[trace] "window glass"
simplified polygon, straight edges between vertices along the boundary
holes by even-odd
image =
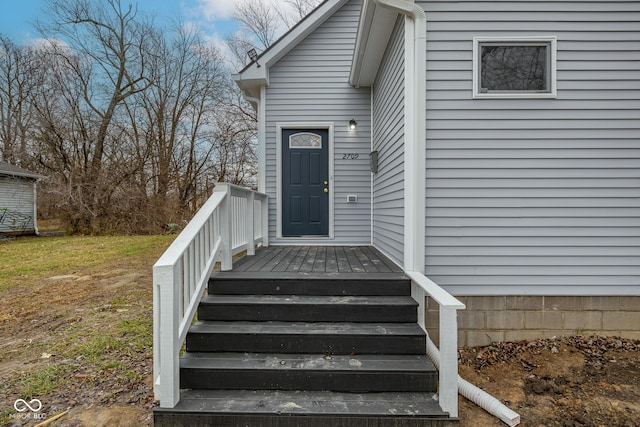
[[[506,92],[510,91],[527,92],[549,92],[549,86],[548,45],[508,45],[482,44],[480,49],[481,61],[481,69],[480,73],[481,81],[481,93],[495,91]]]
[[[314,133],[304,132],[301,132],[293,134],[289,137],[289,148],[322,148],[322,140],[320,135]]]

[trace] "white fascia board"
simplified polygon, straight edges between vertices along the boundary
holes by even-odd
[[[350,83],[356,87],[363,86],[371,86],[374,82],[388,43],[397,19],[398,13],[387,8],[380,7],[372,0],[364,0],[360,15],[350,75]]]
[[[348,0],[325,0],[308,16],[293,27],[272,45],[259,55],[257,60],[238,73],[232,76],[233,79],[249,96],[257,98],[260,96],[260,86],[268,86],[269,82],[269,69],[330,17],[348,2]]]

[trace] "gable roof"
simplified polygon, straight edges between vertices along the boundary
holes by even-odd
[[[330,17],[345,4],[349,1],[347,0],[326,0],[321,3],[308,15],[299,22],[286,33],[259,55],[257,60],[251,63],[238,73],[232,76],[233,79],[243,91],[247,95],[254,98],[260,98],[260,87],[265,86],[269,84],[269,69]]]
[[[0,175],[5,175],[18,177],[22,177],[36,179],[41,179],[45,178],[44,176],[31,172],[27,170],[0,160]]]

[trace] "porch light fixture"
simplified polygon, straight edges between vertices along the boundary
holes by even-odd
[[[257,61],[258,57],[258,55],[255,48],[253,48],[246,52],[252,62],[256,63],[257,67],[260,67],[260,65]]]
[[[351,131],[355,131],[357,126],[357,123],[355,119],[351,119],[349,122],[349,130]]]

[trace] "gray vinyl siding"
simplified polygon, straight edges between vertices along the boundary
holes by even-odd
[[[438,1],[420,2],[428,15],[427,58],[427,157],[426,274],[455,295],[506,295],[513,294],[566,295],[640,295],[640,1],[527,1]],[[472,39],[477,36],[547,36],[557,36],[557,99],[472,99]]]
[[[401,16],[397,21],[379,70],[378,75],[373,87],[373,149],[379,151],[379,169],[373,180],[373,245],[402,266],[403,261],[404,229],[404,20]]]
[[[368,157],[370,150],[371,104],[369,88],[354,88],[349,83],[349,76],[359,15],[360,0],[352,0],[346,4],[270,69],[269,84],[266,89],[266,190],[270,197],[270,238],[273,243],[276,237],[277,154],[276,149],[276,124],[284,122],[330,122],[334,124],[335,143],[334,148],[334,241],[318,240],[319,243],[354,244],[371,244],[371,176]],[[348,123],[353,117],[359,123],[354,133],[348,130]],[[347,195],[357,195],[358,203],[347,203]],[[345,154],[358,154],[356,160],[344,159]]]
[[[4,175],[0,175],[0,217],[2,217],[3,210],[7,207],[10,211],[31,217],[31,219],[28,223],[25,231],[29,231],[33,232],[35,230],[34,213],[34,181],[30,179]],[[9,220],[5,220],[0,225],[0,234],[5,233],[12,233],[18,231]]]

